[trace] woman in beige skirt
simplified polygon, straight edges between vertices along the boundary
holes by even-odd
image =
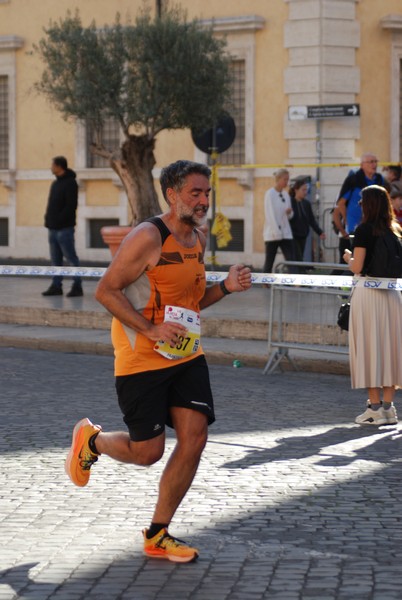
[[[353,273],[360,276],[351,296],[351,305],[349,325],[349,351],[352,388],[368,388],[368,405],[366,410],[354,420],[359,424],[383,425],[397,423],[397,416],[393,401],[396,388],[402,386],[402,293],[394,289],[364,287],[365,273],[370,274],[370,266],[373,255],[376,239],[389,229],[400,238],[402,231],[394,217],[389,196],[386,190],[380,186],[372,185],[363,189],[361,202],[363,215],[362,222],[355,230],[353,252],[346,250],[343,258]]]

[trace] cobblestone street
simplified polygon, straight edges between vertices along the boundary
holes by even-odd
[[[264,376],[259,369],[210,366],[217,416],[197,477],[170,527],[171,533],[192,543],[201,550],[198,562],[184,566],[143,557],[141,529],[150,523],[159,476],[175,440],[170,433],[164,460],[149,469],[116,463],[103,455],[92,470],[87,488],[75,488],[64,474],[64,462],[74,423],[85,415],[108,431],[124,428],[115,397],[112,357],[0,348],[1,369],[0,470],[0,600],[153,600],[255,600],[259,599],[308,600],[401,600],[402,576],[401,565],[402,523],[401,432],[397,427],[361,428],[353,423],[354,417],[365,409],[365,390],[351,391],[348,376],[290,372]]]

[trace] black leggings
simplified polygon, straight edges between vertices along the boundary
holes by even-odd
[[[266,254],[264,268],[264,273],[271,273],[277,252],[278,248],[280,247],[284,256],[285,260],[290,261],[294,260],[294,250],[293,239],[283,239],[279,240],[265,242],[265,246]]]

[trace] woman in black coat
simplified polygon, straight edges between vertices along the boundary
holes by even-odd
[[[325,239],[325,234],[318,224],[314,216],[310,202],[306,198],[308,191],[308,183],[303,179],[299,179],[294,182],[289,191],[293,213],[293,217],[289,220],[292,231],[294,242],[294,248],[295,260],[299,261],[303,261],[304,250],[310,227],[319,235],[321,239]]]

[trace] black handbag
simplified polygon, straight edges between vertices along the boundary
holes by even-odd
[[[346,302],[341,305],[338,312],[337,323],[339,327],[343,330],[348,331],[349,327],[350,302]]]
[[[354,290],[353,286],[349,296],[347,302],[342,303],[338,311],[337,322],[338,325],[342,330],[347,331],[349,330],[349,325],[350,305],[350,301],[352,297]]]

